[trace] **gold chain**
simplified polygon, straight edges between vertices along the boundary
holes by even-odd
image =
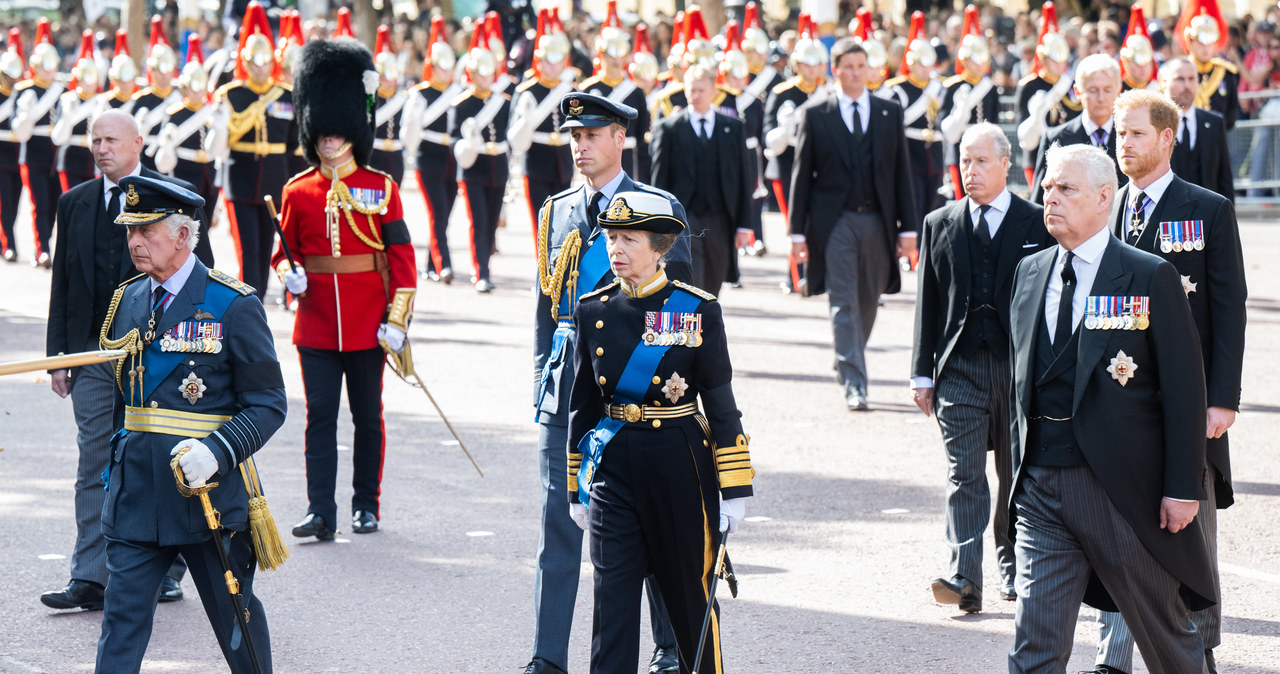
[[[581,247],[581,233],[576,229],[571,231],[564,241],[556,258],[553,272],[548,271],[550,216],[552,203],[548,202],[543,208],[538,231],[539,273],[540,291],[551,299],[551,315],[554,321],[559,319],[559,302],[566,285],[564,280],[567,272],[569,276],[568,289],[571,293],[575,291],[579,274],[578,267],[579,258],[578,253]]]

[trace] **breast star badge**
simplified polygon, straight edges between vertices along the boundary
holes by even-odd
[[[1192,282],[1189,275],[1183,275],[1181,278],[1182,285],[1184,292],[1188,295],[1197,290],[1197,283]]]
[[[202,397],[207,388],[204,384],[202,379],[198,378],[193,371],[180,384],[179,389],[183,396],[190,404],[194,405]]]
[[[684,394],[688,388],[686,381],[677,373],[673,372],[672,376],[666,381],[661,391],[671,403],[676,403]]]
[[[1133,377],[1138,366],[1135,362],[1133,358],[1127,355],[1122,349],[1116,356],[1110,359],[1110,364],[1107,368],[1113,379],[1117,380],[1122,386],[1126,385],[1128,380]]]

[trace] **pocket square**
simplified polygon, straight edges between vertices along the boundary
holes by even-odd
[[[1022,248],[1030,248],[1035,247],[1039,244],[1033,243],[1025,243],[1025,241],[1022,245]]]

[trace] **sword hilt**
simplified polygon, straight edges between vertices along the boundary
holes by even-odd
[[[218,486],[217,482],[210,483],[197,487],[193,487],[186,483],[184,474],[179,464],[179,459],[190,450],[184,447],[170,461],[171,470],[173,471],[178,491],[185,497],[199,496],[209,530],[216,531],[220,529],[220,513],[212,505],[208,493],[212,489]]]

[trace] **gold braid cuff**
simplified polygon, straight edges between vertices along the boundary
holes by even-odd
[[[413,288],[397,288],[388,310],[387,324],[398,328],[407,333],[412,313],[412,305],[417,290]]]

